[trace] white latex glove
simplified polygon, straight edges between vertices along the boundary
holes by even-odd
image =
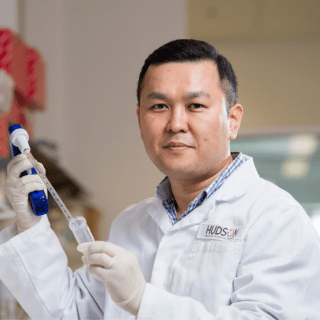
[[[17,216],[17,225],[19,233],[20,233],[30,228],[40,220],[40,217],[34,214],[28,200],[28,194],[33,191],[45,190],[47,196],[47,190],[45,185],[37,174],[33,175],[27,175],[21,178],[20,179],[20,174],[24,171],[32,168],[32,164],[27,158],[25,154],[21,154],[14,157],[9,163],[7,167],[7,178],[4,187],[4,191],[8,198]],[[44,174],[45,170],[41,163],[37,163],[41,166]]]
[[[139,266],[137,258],[134,254],[110,242],[95,241],[90,243],[83,243],[76,248],[85,255],[81,258],[86,266],[87,266],[90,273],[98,277],[105,285],[113,301],[120,307],[132,314],[136,316],[138,313],[143,295],[146,287],[146,283]]]

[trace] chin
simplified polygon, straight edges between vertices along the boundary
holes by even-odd
[[[174,166],[158,168],[162,173],[171,178],[181,180],[186,180],[195,179],[200,176],[199,175],[199,171],[195,171],[196,166],[183,166],[179,165],[181,166]]]

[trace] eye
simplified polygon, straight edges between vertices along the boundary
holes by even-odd
[[[152,108],[154,110],[161,110],[159,111],[164,110],[167,108],[169,108],[164,104],[155,104],[157,105],[153,105]]]
[[[205,107],[201,104],[194,103],[192,104],[191,104],[187,107],[190,109],[200,109]]]

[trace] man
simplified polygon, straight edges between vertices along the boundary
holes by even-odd
[[[204,42],[192,40],[176,40],[161,47],[151,54],[145,62],[140,75],[137,93],[138,100],[137,113],[142,139],[149,157],[166,177],[158,186],[156,196],[129,207],[115,219],[111,229],[109,241],[83,244],[77,248],[83,253],[84,266],[73,274],[67,267],[67,261],[46,217],[37,218],[28,211],[27,194],[31,191],[45,188],[36,176],[19,178],[20,173],[32,166],[23,156],[16,157],[8,166],[8,178],[5,186],[6,192],[17,214],[17,224],[1,233],[0,255],[1,259],[0,276],[32,318],[51,319],[161,319],[320,319],[320,242],[310,220],[302,208],[289,194],[259,177],[251,158],[240,153],[230,154],[230,140],[235,139],[240,126],[243,109],[237,102],[237,81],[231,64],[211,46]]]

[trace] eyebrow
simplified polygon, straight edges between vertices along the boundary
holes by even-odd
[[[201,91],[190,92],[184,95],[183,99],[188,100],[194,98],[203,97],[210,98],[210,95],[206,92],[201,90]],[[147,97],[148,100],[157,100],[155,99],[164,100],[168,100],[169,98],[166,94],[159,92],[151,92]]]
[[[184,99],[188,100],[189,99],[195,98],[202,97],[210,98],[210,96],[206,91],[202,91],[202,90],[200,91],[190,92],[185,95],[184,98]]]
[[[160,100],[164,100],[168,99],[168,96],[166,94],[158,92],[151,92],[147,97],[148,100],[154,100],[158,99]]]

